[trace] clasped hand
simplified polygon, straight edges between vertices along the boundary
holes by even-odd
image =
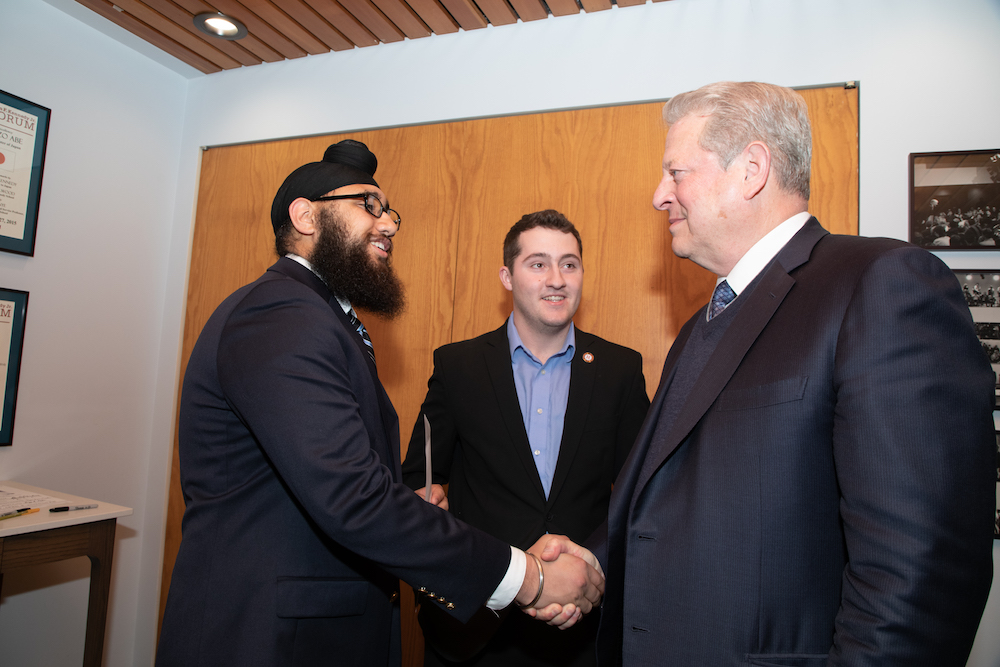
[[[544,578],[541,594],[529,608],[522,610],[533,617],[563,629],[573,626],[586,614],[599,604],[604,591],[604,575],[597,560],[590,551],[574,543],[565,536],[544,535],[529,550],[524,583],[515,600],[519,605],[527,604],[538,595],[538,579],[537,562],[530,554],[538,555],[542,558]]]

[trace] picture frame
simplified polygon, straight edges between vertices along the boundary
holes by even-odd
[[[909,234],[910,242],[921,247],[934,250],[1000,250],[1000,149],[960,151],[909,154],[910,217]]]
[[[1000,431],[996,431],[996,454],[997,476],[996,480],[997,484],[996,490],[997,496],[996,494],[997,507],[1000,508]],[[994,531],[994,540],[1000,540],[1000,509],[996,509]]]
[[[42,180],[51,110],[4,91],[0,90],[0,250],[33,257],[35,242]]]
[[[976,334],[988,356],[995,375],[1000,376],[1000,270],[956,270],[952,270],[960,284],[967,303],[970,309],[976,330]],[[999,405],[1000,403],[1000,380],[994,387]]]
[[[28,297],[28,292],[4,288],[0,288],[0,374],[3,378],[3,382],[0,386],[0,410],[0,446],[12,446],[12,438],[25,326]]]

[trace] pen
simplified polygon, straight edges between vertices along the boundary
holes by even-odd
[[[76,510],[81,510],[97,508],[99,504],[91,504],[87,505],[69,506],[56,507],[48,509],[51,512],[62,512]]]
[[[23,516],[21,515],[33,513],[39,511],[38,509],[25,508],[21,509],[7,512],[0,515],[0,520],[17,517],[18,516]]]

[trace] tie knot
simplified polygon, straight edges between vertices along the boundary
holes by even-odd
[[[711,300],[708,319],[710,320],[723,311],[736,297],[735,293],[725,280],[724,280],[716,286]]]

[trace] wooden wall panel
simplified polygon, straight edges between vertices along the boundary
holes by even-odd
[[[651,208],[652,193],[658,182],[665,130],[659,102],[322,136],[208,149],[203,156],[191,261],[181,367],[182,377],[193,345],[208,316],[229,293],[259,276],[275,259],[269,213],[273,195],[286,175],[299,165],[320,159],[327,145],[348,137],[365,142],[380,159],[376,178],[404,222],[395,239],[394,263],[407,287],[408,311],[390,323],[360,313],[375,343],[380,376],[399,414],[403,456],[432,370],[432,350],[447,342],[467,339],[500,326],[511,310],[511,299],[498,280],[504,234],[525,213],[551,207],[561,211],[578,226],[584,243],[584,297],[575,321],[583,329],[641,351],[650,396],[655,390],[667,351],[682,323],[709,298],[715,280],[711,273],[672,255],[665,214]],[[858,90],[830,87],[800,91],[809,103],[814,136],[811,210],[831,232],[858,233]],[[179,542],[182,505],[175,447],[165,545],[161,615]],[[404,614],[404,666],[421,665],[422,639],[412,614]],[[412,594],[404,589],[404,608],[412,609]]]

